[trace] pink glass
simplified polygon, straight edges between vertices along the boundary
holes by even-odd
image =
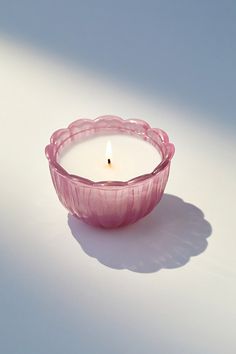
[[[151,212],[160,200],[163,194],[168,178],[171,160],[175,150],[174,145],[170,143],[167,134],[160,129],[152,128],[144,120],[134,119],[125,120],[119,117],[113,116],[101,116],[94,120],[84,119],[78,119],[67,127],[69,128],[57,130],[51,137],[50,143],[45,150],[49,162],[50,172],[54,186],[60,201],[71,213],[80,219],[89,224],[106,228],[114,228],[133,223]],[[109,133],[127,134],[136,136],[152,144],[158,151],[162,158],[161,163],[150,173],[136,177],[128,181],[103,181],[97,182],[75,175],[69,174],[58,162],[61,153],[67,146],[73,142],[83,140],[96,134],[106,134]]]

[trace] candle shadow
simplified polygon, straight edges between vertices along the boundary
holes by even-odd
[[[164,268],[172,269],[180,267],[188,263],[191,257],[199,255],[206,249],[208,244],[207,239],[212,234],[212,229],[210,223],[205,219],[202,211],[194,205],[185,202],[181,199],[173,195],[165,194],[160,203],[153,212],[135,224],[122,228],[110,230],[95,228],[82,222],[70,214],[68,214],[68,224],[73,235],[82,248],[89,256],[94,257],[101,263],[111,268],[118,269],[127,269],[134,272],[147,273],[156,272]]]

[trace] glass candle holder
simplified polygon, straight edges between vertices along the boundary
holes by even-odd
[[[151,128],[147,122],[137,119],[133,119],[125,120],[119,117],[113,116],[102,116],[94,120],[86,119],[79,119],[68,126],[68,128],[58,130],[52,134],[50,141],[45,150],[46,156],[49,162],[49,166],[52,179],[55,189],[59,199],[69,212],[85,222],[92,225],[107,228],[114,228],[119,227],[133,223],[151,212],[161,199],[168,179],[171,160],[174,154],[175,149],[173,144],[169,142],[167,134],[162,129]],[[59,163],[62,152],[72,143],[82,141],[95,135],[100,135],[103,134],[123,134],[132,135],[142,139],[153,145],[157,150],[161,157],[161,161],[151,173],[135,177],[127,181],[101,181],[97,182],[75,175],[68,173]]]

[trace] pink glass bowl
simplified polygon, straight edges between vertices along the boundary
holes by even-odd
[[[50,143],[45,150],[49,163],[50,172],[55,189],[61,203],[74,215],[85,222],[89,224],[106,228],[114,228],[133,223],[151,212],[160,200],[163,194],[168,178],[171,160],[175,150],[174,145],[170,143],[167,134],[160,129],[152,128],[145,121],[136,119],[125,120],[119,117],[113,116],[101,116],[94,120],[86,119],[79,119],[68,126],[68,128],[57,130],[51,137]],[[61,152],[71,143],[77,141],[90,137],[96,134],[106,134],[108,133],[115,133],[132,135],[147,141],[153,145],[157,149],[161,156],[162,160],[160,164],[150,173],[136,177],[128,181],[104,181],[96,182],[84,178],[80,176],[70,174],[58,163]]]

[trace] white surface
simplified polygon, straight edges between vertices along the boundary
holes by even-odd
[[[95,181],[128,181],[128,180],[144,174],[151,173],[158,165],[161,161],[160,154],[154,146],[145,141],[132,136],[117,134],[107,135],[92,137],[82,142],[77,142],[70,144],[67,148],[63,150],[60,159],[60,163],[67,172]],[[107,158],[106,152],[110,145],[110,153]],[[111,163],[109,166],[107,160],[110,157]]]
[[[1,172],[1,209],[0,222],[1,278],[0,317],[1,329],[0,352],[6,354],[72,353],[183,354],[232,354],[236,353],[235,338],[235,300],[236,296],[235,273],[235,156],[236,146],[233,127],[227,133],[205,116],[169,105],[167,100],[153,100],[140,91],[129,89],[127,85],[116,84],[104,76],[83,67],[75,67],[3,35],[0,39],[1,64],[0,68],[1,126],[1,148],[0,152]],[[129,228],[107,232],[76,223],[72,217],[67,224],[67,214],[57,199],[50,177],[44,150],[51,134],[55,129],[64,127],[79,116],[91,118],[110,113],[129,118],[134,117],[146,119],[154,126],[164,128],[177,147],[166,192],[169,194],[151,215]]]

